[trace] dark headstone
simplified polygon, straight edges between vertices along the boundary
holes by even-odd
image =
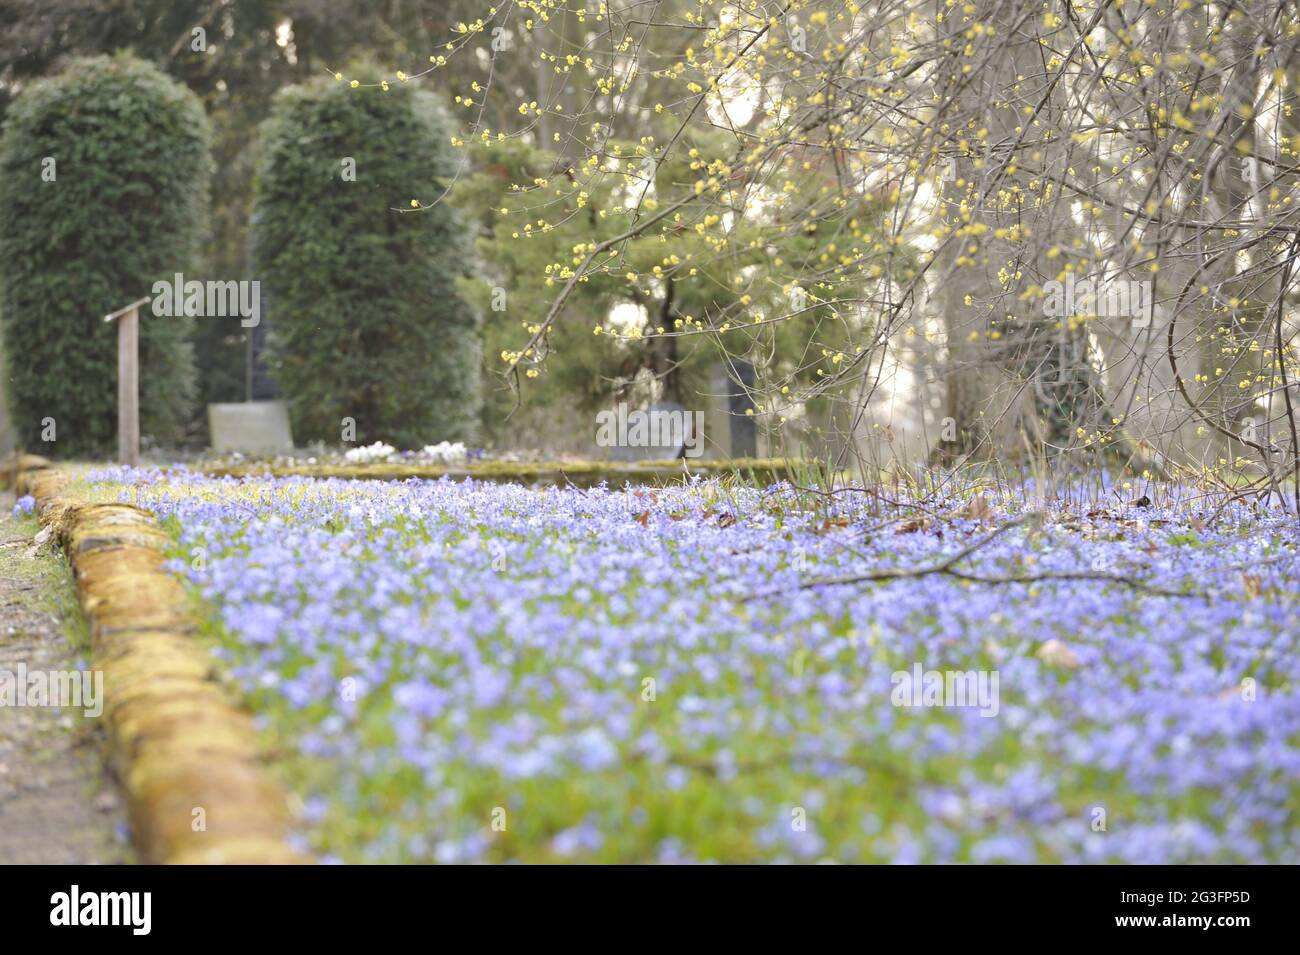
[[[755,418],[746,412],[753,408],[752,394],[755,383],[755,370],[752,363],[742,360],[733,360],[729,365],[729,376],[732,386],[729,396],[731,457],[755,457],[757,453],[757,428]]]
[[[248,329],[248,400],[253,401],[269,401],[278,398],[278,392],[265,364],[264,356],[268,331],[267,295],[264,286],[259,285],[259,324]]]
[[[259,281],[258,290],[259,323],[247,330],[246,401],[270,401],[279,397],[274,381],[268,373],[264,358],[269,325],[268,296],[264,285]],[[260,251],[251,241],[248,248],[248,263],[251,280],[259,280],[259,269]],[[259,234],[256,226],[261,214],[260,210],[253,213],[253,227],[249,234]]]

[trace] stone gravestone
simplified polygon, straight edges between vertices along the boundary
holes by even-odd
[[[252,402],[212,404],[208,406],[211,447],[214,452],[269,453],[288,451],[293,449],[287,405],[280,401],[256,401]]]
[[[248,329],[247,371],[247,400],[255,402],[275,400],[278,396],[278,392],[266,366],[264,355],[268,330],[268,320],[267,299],[264,286],[259,285],[259,323]]]
[[[270,310],[265,285],[259,282],[257,287],[259,299],[258,306],[259,323],[247,330],[246,375],[245,397],[247,401],[256,402],[273,400],[279,397],[276,387],[266,367],[264,355],[268,335]],[[260,250],[251,243],[248,249],[248,265],[250,278],[257,278],[259,274]],[[253,212],[251,235],[260,234],[256,227],[262,214],[259,209]]]
[[[610,461],[633,462],[652,460],[675,460],[683,457],[687,447],[695,444],[694,431],[698,424],[697,418],[681,405],[671,401],[657,401],[647,409],[636,409],[624,405],[626,413],[616,408],[611,412],[618,422],[617,433],[620,439],[608,449]]]
[[[709,391],[709,451],[723,458],[755,457],[757,453],[757,425],[754,418],[744,412],[753,405],[750,394],[755,382],[755,372],[752,363],[739,359],[729,362],[720,362],[713,367]]]

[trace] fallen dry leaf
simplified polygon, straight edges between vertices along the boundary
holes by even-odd
[[[1063,642],[1054,638],[1045,642],[1037,651],[1035,655],[1038,659],[1050,665],[1068,669],[1076,669],[1081,665],[1081,661],[1074,651]]]
[[[966,518],[983,522],[989,519],[992,515],[992,509],[985,495],[982,494],[973,499],[960,514]]]

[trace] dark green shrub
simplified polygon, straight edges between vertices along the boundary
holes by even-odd
[[[116,444],[116,330],[101,321],[105,314],[151,293],[154,281],[194,269],[203,233],[211,168],[208,122],[195,96],[152,66],[127,55],[71,61],[62,73],[25,89],[10,109],[0,145],[0,304],[9,391],[20,440],[31,450],[70,456],[108,453]],[[189,319],[154,317],[147,308],[141,312],[141,426],[144,437],[166,445],[180,438],[194,393]],[[58,438],[53,444],[42,441],[42,420],[54,418]]]
[[[440,440],[474,440],[480,404],[481,350],[479,317],[457,293],[456,280],[472,272],[473,236],[446,202],[418,212],[409,206],[413,197],[427,204],[440,197],[453,170],[447,127],[432,95],[395,81],[388,92],[325,81],[282,90],[263,130],[253,224],[254,277],[263,281],[267,299],[269,365],[284,397],[290,401],[296,439],[339,442],[342,418],[354,418],[358,442],[384,440],[401,447],[417,447]],[[355,163],[355,180],[347,179],[348,159]]]

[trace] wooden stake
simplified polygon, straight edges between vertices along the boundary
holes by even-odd
[[[136,467],[139,463],[140,430],[139,425],[139,367],[138,350],[139,328],[139,307],[151,300],[146,297],[104,317],[105,322],[118,321],[118,427],[119,463]]]

